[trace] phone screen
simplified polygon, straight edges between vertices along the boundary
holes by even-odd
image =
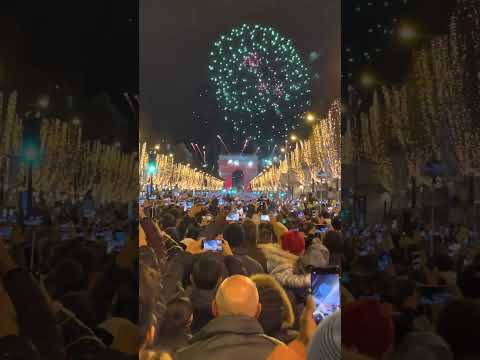
[[[185,205],[185,207],[188,211],[189,210],[193,207],[193,202],[191,201],[187,201]]]
[[[314,301],[314,311],[313,316],[318,325],[321,321],[332,314],[340,308],[340,277],[338,268],[316,269],[311,273],[312,293]]]
[[[125,233],[120,231],[116,231],[114,235],[114,239],[115,243],[120,244],[118,245],[123,245],[125,243],[126,239],[126,235]]]
[[[425,286],[420,288],[419,286],[418,291],[420,295],[420,303],[426,305],[445,304],[451,299],[452,295],[450,291],[447,287],[441,286]]]
[[[378,263],[378,269],[380,272],[384,272],[390,262],[390,258],[388,254],[387,253],[383,253],[379,256]]]
[[[222,252],[223,250],[223,248],[221,240],[204,240],[203,243],[203,250],[207,251]]]
[[[231,221],[236,222],[240,220],[240,215],[237,213],[230,213],[226,218],[227,221]]]
[[[113,237],[113,235],[112,231],[108,230],[107,230],[105,231],[104,232],[104,240],[108,242],[112,241]]]
[[[12,227],[10,226],[3,226],[5,227],[0,227],[0,239],[5,240],[10,240],[12,235]]]
[[[260,218],[261,221],[265,221],[266,222],[270,221],[270,219],[269,215],[261,215]]]

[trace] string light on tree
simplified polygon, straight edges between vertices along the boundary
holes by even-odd
[[[238,134],[250,136],[256,141],[263,139],[268,143],[274,143],[276,139],[285,138],[289,129],[294,128],[303,116],[310,103],[310,95],[311,75],[291,40],[284,37],[277,31],[271,27],[244,24],[231,30],[228,34],[223,35],[215,42],[210,55],[209,68],[210,78],[213,84],[219,108],[224,112],[224,119],[232,123],[234,132]],[[281,126],[287,123],[291,126]]]

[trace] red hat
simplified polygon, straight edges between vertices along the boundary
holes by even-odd
[[[289,231],[282,235],[281,239],[281,243],[282,249],[296,255],[300,255],[305,249],[305,241],[303,232],[295,231]]]
[[[376,300],[367,299],[355,301],[346,305],[342,310],[342,343],[347,347],[354,348],[361,354],[377,359],[381,358],[391,347],[394,341],[394,326],[390,308]]]

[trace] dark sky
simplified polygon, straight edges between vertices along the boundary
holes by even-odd
[[[412,51],[421,47],[434,36],[448,32],[450,14],[457,2],[453,0],[344,0],[342,8],[342,89],[346,95],[347,85],[352,85],[361,90],[365,90],[365,96],[369,96],[372,89],[362,89],[361,80],[363,74],[368,73],[375,77],[376,85],[402,83],[411,65]],[[413,26],[420,35],[417,41],[410,43],[403,43],[398,36],[398,28],[405,23]]]
[[[18,89],[21,103],[31,102],[44,92],[61,98],[71,94],[80,102],[102,93],[108,94],[114,103],[127,118],[133,116],[123,97],[124,92],[138,94],[138,0],[67,0],[32,1],[28,0],[16,0],[14,1],[2,1],[0,7],[0,90],[7,92],[13,89]],[[95,121],[95,128],[116,126],[114,124]],[[87,127],[90,119],[84,119]],[[131,131],[132,135],[136,136],[135,131]]]
[[[216,117],[220,114],[216,111],[215,99],[204,92],[210,87],[207,69],[209,52],[213,42],[221,35],[244,23],[262,24],[274,27],[284,36],[292,39],[305,62],[312,51],[318,51],[321,56],[312,66],[314,72],[318,73],[321,78],[314,83],[312,101],[313,109],[320,113],[325,111],[332,100],[340,95],[340,0],[201,0],[169,0],[165,1],[149,0],[142,0],[140,6],[140,83],[142,103],[142,110],[148,114],[145,121],[141,122],[141,127],[148,133],[154,131],[157,138],[165,136],[174,141],[198,141],[202,144],[209,143],[224,126]]]

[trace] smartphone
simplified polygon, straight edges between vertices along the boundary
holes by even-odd
[[[269,222],[270,220],[270,219],[269,215],[261,215],[260,218],[261,221],[265,222]]]
[[[113,240],[113,235],[112,231],[108,230],[107,230],[105,231],[104,232],[104,240],[107,242],[109,242]]]
[[[226,218],[227,221],[238,222],[240,219],[240,215],[237,213],[230,213]]]
[[[449,288],[444,286],[422,286],[417,288],[419,295],[419,303],[426,305],[431,305],[444,304],[448,302],[453,296]]]
[[[202,246],[203,250],[208,251],[219,252],[223,252],[222,240],[204,240],[202,244]]]
[[[145,201],[145,199],[139,199],[139,206],[143,206]]]
[[[120,245],[122,246],[124,245],[126,240],[126,236],[125,232],[120,231],[116,231],[114,234],[114,240],[116,244],[116,245]]]
[[[331,267],[329,268],[318,268],[313,270],[311,274],[311,286],[314,303],[314,311],[313,316],[317,324],[332,314],[340,308],[340,271],[338,267]]]
[[[188,210],[190,210],[193,206],[193,202],[191,201],[187,201],[185,205],[185,209]]]
[[[381,253],[378,259],[378,271],[383,272],[385,271],[387,267],[390,263],[390,258],[388,254],[386,253]]]
[[[10,240],[12,235],[12,227],[10,226],[4,226],[0,227],[0,239],[3,240]]]
[[[297,215],[299,218],[303,218],[304,217],[304,213],[301,211],[299,211]]]

